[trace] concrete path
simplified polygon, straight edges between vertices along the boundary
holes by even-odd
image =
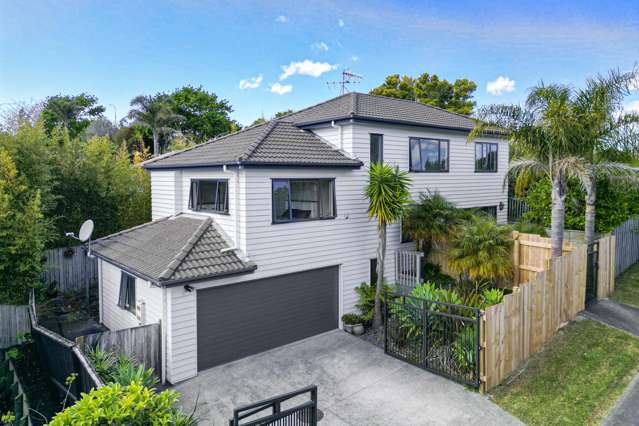
[[[182,393],[182,407],[189,413],[199,394],[199,399],[196,414],[204,425],[227,425],[234,407],[259,401],[313,384],[318,386],[318,404],[324,415],[319,425],[492,425],[521,425],[522,423],[480,394],[453,382],[388,356],[379,348],[358,338],[337,330],[201,372],[197,377],[176,385],[174,389]]]
[[[639,309],[631,306],[614,302],[608,299],[604,299],[590,304],[584,314],[585,316],[608,325],[625,331],[639,337]],[[639,375],[637,375],[626,389],[623,394],[602,424],[605,426],[616,426],[637,424],[637,419],[639,419]]]

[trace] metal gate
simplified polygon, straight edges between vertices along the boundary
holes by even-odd
[[[384,311],[385,353],[394,357],[455,381],[475,387],[480,386],[480,327],[481,311],[477,308],[428,300],[396,293],[388,293],[385,298]]]
[[[586,298],[586,303],[596,299],[597,295],[598,273],[598,263],[599,243],[595,242],[587,247],[587,275]]]
[[[229,420],[229,426],[265,426],[269,425],[278,426],[317,426],[318,419],[317,396],[317,386],[313,385],[299,390],[235,409],[233,414],[233,418]],[[297,400],[306,395],[308,396],[308,400],[288,408],[284,407],[283,404],[293,399]]]

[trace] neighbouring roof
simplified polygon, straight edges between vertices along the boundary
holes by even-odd
[[[300,129],[291,122],[277,119],[264,124],[250,127],[235,133],[215,139],[192,148],[158,157],[144,163],[144,167],[148,169],[232,165],[314,166],[325,167],[344,167],[357,168],[362,165],[361,161],[354,159],[339,151],[310,131]]]
[[[91,245],[92,252],[98,257],[156,284],[165,285],[251,272],[256,269],[256,265],[249,261],[242,260],[233,250],[225,250],[231,247],[216,228],[211,217],[177,215],[144,224],[94,241]]]
[[[360,93],[348,93],[284,117],[284,119],[294,122],[298,126],[302,126],[336,120],[349,119],[356,119],[380,121],[394,123],[467,131],[472,130],[476,124],[474,120],[467,116],[415,101]]]

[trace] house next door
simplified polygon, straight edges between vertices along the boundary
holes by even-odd
[[[339,270],[337,266],[329,267],[202,290],[197,291],[197,334],[198,371],[205,369],[337,328],[338,324],[338,282]]]

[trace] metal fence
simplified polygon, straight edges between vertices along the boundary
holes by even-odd
[[[317,386],[313,385],[299,390],[235,409],[233,413],[233,418],[229,420],[229,426],[265,426],[269,425],[282,426],[317,426],[318,419],[317,398]],[[296,404],[289,408],[284,408],[283,403],[294,400],[298,400],[306,395],[308,400]]]
[[[627,221],[615,229],[612,233],[616,237],[615,256],[615,270],[616,276],[618,276],[635,263],[639,261],[639,218],[634,218]]]
[[[526,212],[531,209],[526,205],[524,201],[514,197],[508,197],[508,222],[511,223],[517,222]]]
[[[43,268],[41,276],[43,280],[47,285],[54,286],[61,292],[65,292],[73,290],[84,290],[88,289],[90,285],[97,283],[98,274],[97,259],[87,257],[85,248],[82,245],[68,248],[65,247],[45,250],[43,254]]]
[[[481,310],[471,307],[427,300],[397,293],[390,293],[385,296],[384,329],[385,333],[384,348],[387,354],[437,374],[464,384],[479,387],[480,383],[479,359],[480,351],[480,328]]]

